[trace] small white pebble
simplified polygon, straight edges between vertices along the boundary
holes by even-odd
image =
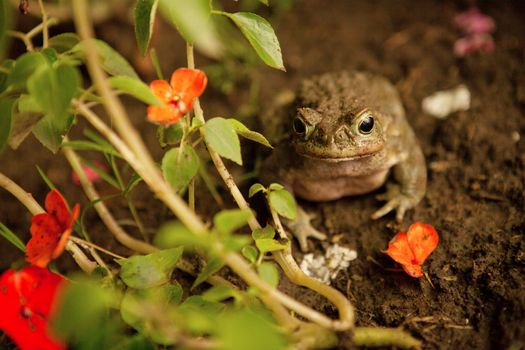
[[[459,111],[465,111],[470,108],[471,96],[470,92],[465,85],[460,85],[453,89],[441,91],[439,91],[423,99],[422,106],[424,112],[440,119],[444,119],[452,113]]]
[[[520,135],[517,131],[513,131],[511,134],[511,137],[512,141],[517,142],[521,141],[520,140]]]
[[[314,256],[314,254],[305,254],[300,265],[302,271],[309,276],[317,279],[326,284],[330,284],[331,280],[335,279],[340,271],[349,267],[351,261],[357,259],[357,252],[354,250],[334,244],[328,248],[324,256]]]

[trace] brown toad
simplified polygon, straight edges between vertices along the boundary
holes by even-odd
[[[401,221],[407,209],[415,207],[424,196],[426,188],[426,169],[424,157],[413,131],[406,120],[404,110],[397,92],[391,83],[379,76],[362,72],[340,72],[320,75],[303,81],[293,101],[270,113],[265,119],[266,128],[273,121],[277,121],[278,125],[271,126],[274,141],[277,145],[274,151],[263,163],[260,174],[262,183],[279,182],[296,196],[311,201],[328,201],[347,196],[364,194],[375,190],[383,185],[392,167],[399,185],[391,185],[383,198],[388,202],[371,216],[375,220],[395,209],[397,221]],[[299,207],[297,219],[285,221],[286,226],[298,237],[302,251],[307,249],[307,237],[313,236],[323,240],[326,236],[312,227],[308,214]]]

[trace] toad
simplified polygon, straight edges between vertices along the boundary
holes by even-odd
[[[395,209],[397,221],[401,221],[406,211],[417,205],[424,196],[426,188],[426,169],[424,156],[413,131],[406,119],[404,110],[395,87],[383,77],[363,72],[339,72],[319,75],[303,81],[292,100],[269,113],[264,119],[265,126],[271,128],[270,139],[277,145],[271,155],[263,161],[260,173],[261,181],[266,184],[278,182],[297,197],[314,202],[335,200],[345,196],[361,195],[375,190],[384,185],[391,168],[398,184],[387,186],[388,190],[380,199],[386,200],[386,204],[372,214],[372,219],[378,219]],[[309,216],[299,205],[295,220],[284,220],[285,224],[298,239],[301,249],[307,250],[307,237],[323,239],[327,237],[311,225]],[[269,126],[273,122],[277,125]]]

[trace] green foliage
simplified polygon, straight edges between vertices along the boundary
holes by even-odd
[[[170,248],[182,246],[187,250],[192,250],[196,248],[201,248],[205,249],[209,248],[209,241],[204,237],[197,236],[179,221],[171,221],[162,226],[156,235],[154,243],[161,248]]]
[[[217,117],[207,121],[204,126],[204,133],[207,144],[211,148],[221,156],[231,160],[240,165],[242,165],[242,161],[239,138],[232,125],[225,118]]]
[[[77,34],[73,33],[61,33],[49,39],[49,47],[55,49],[57,53],[63,53],[73,49],[77,45],[80,43],[80,39]]]
[[[188,185],[193,177],[197,174],[200,166],[199,158],[194,149],[189,145],[185,145],[182,151],[180,147],[174,148],[165,153],[163,158],[161,167],[165,178],[172,187],[175,190],[179,192],[184,190]]]
[[[260,277],[266,282],[275,288],[277,288],[277,287],[279,283],[279,273],[274,263],[270,262],[262,262],[258,267],[258,272]]]
[[[276,233],[274,228],[270,225],[266,225],[265,227],[259,229],[255,229],[252,233],[252,237],[254,240],[267,239],[272,239],[274,238]]]
[[[208,333],[216,328],[218,322],[225,308],[225,305],[214,301],[209,300],[199,295],[194,295],[187,298],[177,309],[177,314],[181,320],[185,323],[185,326],[189,331],[197,334]]]
[[[179,32],[187,42],[194,43],[198,49],[207,55],[216,58],[220,57],[223,50],[222,45],[217,36],[216,30],[213,24],[210,20],[210,9],[208,0],[194,0],[190,1],[184,0],[159,0],[159,12],[172,24],[176,27]]]
[[[280,215],[286,218],[294,220],[296,216],[296,203],[294,197],[287,191],[283,189],[278,190],[270,191],[268,197],[269,205]]]
[[[15,100],[13,99],[4,99],[0,101],[0,154],[8,143],[12,128],[12,122],[13,108]]]
[[[220,258],[218,258],[214,257],[209,260],[204,267],[197,277],[193,284],[191,288],[193,289],[198,286],[205,281],[211,276],[220,270],[224,265],[224,264]]]
[[[130,287],[137,289],[144,289],[162,285],[169,281],[172,272],[182,254],[183,248],[175,248],[163,250],[144,256],[133,256],[121,262],[121,269],[120,276],[124,283]]]
[[[125,58],[116,51],[108,44],[102,40],[92,39],[91,43],[97,51],[101,60],[102,68],[111,75],[116,76],[126,76],[135,79],[140,80],[140,79],[135,71]],[[81,54],[81,57],[85,59],[86,43],[81,42],[72,49],[73,53]]]
[[[252,197],[259,192],[266,192],[266,188],[261,184],[260,183],[256,183],[252,185],[249,190],[249,195],[250,199]]]
[[[149,105],[162,105],[162,103],[146,84],[140,80],[127,76],[114,76],[108,79],[111,86],[118,91],[123,93],[128,94],[141,101]]]
[[[153,29],[158,0],[137,0],[134,12],[135,26],[135,35],[139,49],[144,57],[148,49]]]
[[[227,285],[223,284],[219,284],[212,287],[203,293],[202,292],[202,297],[209,301],[216,302],[220,302],[233,297],[234,298],[239,299],[239,292],[233,288]]]
[[[257,132],[253,131],[249,129],[243,124],[239,121],[235,119],[228,119],[228,120],[232,125],[237,134],[245,138],[263,145],[270,148],[273,148],[267,139],[261,134]]]
[[[174,343],[175,339],[165,327],[160,327],[156,326],[162,313],[169,308],[178,304],[182,298],[183,290],[179,283],[175,282],[170,284],[166,284],[158,287],[140,290],[129,289],[123,297],[120,307],[120,312],[123,320],[141,334],[150,337],[154,342],[165,345],[169,345]],[[156,313],[151,311],[156,309]]]
[[[213,220],[215,229],[224,237],[229,235],[238,229],[246,225],[249,218],[254,215],[250,210],[236,209],[231,210],[224,210],[215,215]]]
[[[245,12],[240,12],[231,14],[224,12],[220,13],[229,17],[239,28],[255,50],[258,55],[268,66],[285,71],[279,42],[271,25],[263,18],[253,13]]]
[[[0,235],[2,236],[12,244],[24,253],[25,253],[26,250],[25,245],[15,233],[11,231],[8,227],[1,223],[0,224]]]
[[[271,316],[263,309],[255,307],[251,309],[234,310],[223,314],[220,321],[216,325],[216,333],[222,350],[245,350],[248,348],[251,350],[285,350],[288,346],[286,337],[280,333]]]
[[[45,57],[41,53],[35,52],[30,52],[24,54],[17,58],[12,69],[8,75],[6,85],[8,85],[12,91],[22,91],[26,90],[26,85],[29,77],[41,67],[47,65],[47,61]]]
[[[242,255],[251,263],[255,263],[256,262],[259,255],[258,249],[256,248],[252,245],[248,245],[244,247],[241,250]]]
[[[102,144],[91,141],[83,140],[76,140],[74,141],[69,141],[63,144],[63,145],[71,148],[75,150],[86,151],[93,151],[100,152],[105,154],[112,155],[117,157],[122,158],[122,155],[115,149],[114,149],[112,145],[108,144]]]
[[[286,240],[278,240],[274,239],[275,235],[275,230],[272,226],[268,225],[263,228],[254,230],[252,233],[252,236],[259,251],[263,254],[270,252],[286,249],[289,245],[289,241],[285,239]]]
[[[157,129],[157,138],[160,146],[164,148],[168,145],[176,145],[180,142],[182,138],[184,133],[182,127],[181,122],[174,124],[167,127],[160,125]]]

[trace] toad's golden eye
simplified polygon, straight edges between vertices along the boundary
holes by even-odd
[[[307,131],[307,127],[303,119],[298,117],[296,117],[293,121],[293,129],[296,133],[300,135],[304,135],[306,132]]]
[[[370,116],[368,116],[364,118],[359,122],[358,129],[361,134],[370,134],[374,126],[374,118]]]

